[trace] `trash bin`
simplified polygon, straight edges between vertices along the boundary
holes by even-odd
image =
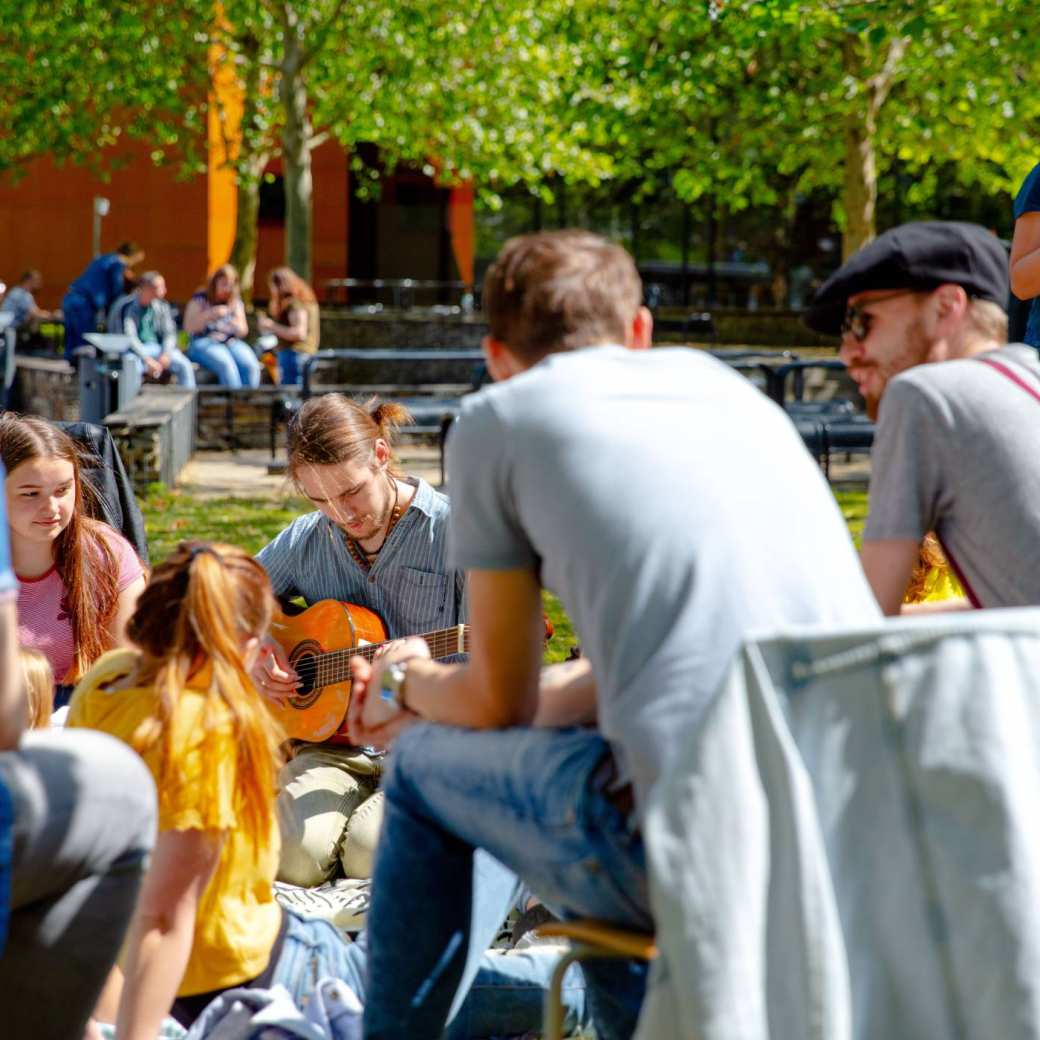
[[[139,393],[141,385],[141,368],[129,350],[131,337],[123,335],[88,333],[84,337],[92,347],[77,351],[79,361],[80,421],[102,424],[106,416],[121,409]]]

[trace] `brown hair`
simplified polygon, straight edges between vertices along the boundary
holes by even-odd
[[[237,268],[230,264],[223,264],[215,269],[209,277],[204,288],[207,300],[211,304],[216,303],[214,295],[216,283],[219,278],[223,277],[227,279],[230,285],[230,299],[234,299],[238,294],[239,284]]]
[[[307,303],[316,303],[316,297],[310,285],[292,269],[286,266],[281,266],[270,271],[267,276],[269,284],[273,286],[278,299],[278,313],[284,312],[287,304],[292,302]],[[274,300],[271,300],[272,314],[274,314]]]
[[[111,644],[108,628],[117,606],[119,563],[108,539],[109,526],[84,515],[84,487],[81,475],[81,451],[73,440],[55,426],[42,418],[4,412],[0,417],[0,458],[9,476],[23,463],[39,458],[61,458],[71,463],[74,471],[75,496],[71,519],[55,541],[53,549],[55,566],[64,587],[64,605],[70,617],[75,647],[73,679],[82,675]],[[91,508],[95,505],[91,489]]]
[[[48,728],[50,724],[54,694],[54,678],[52,669],[46,656],[38,650],[21,646],[19,653],[21,667],[26,690],[29,712],[29,726],[33,729],[41,729]]]
[[[128,240],[119,244],[115,249],[116,254],[128,259],[136,257],[143,258],[144,252],[140,245],[136,241]]]
[[[642,285],[633,261],[625,250],[594,233],[578,230],[561,230],[522,235],[507,241],[485,275],[482,300],[491,336],[508,347],[521,360],[532,364],[547,354],[605,343],[625,343],[629,326],[641,303]]]
[[[171,722],[174,710],[192,675],[207,663],[213,669],[206,695],[204,734],[214,733],[224,717],[230,716],[235,735],[237,808],[244,830],[255,848],[268,841],[273,823],[279,743],[284,736],[247,671],[244,646],[248,639],[265,637],[275,606],[268,577],[262,566],[241,548],[220,543],[184,542],[155,570],[126,629],[129,638],[143,654],[134,683],[155,687],[158,713],[141,723],[130,742],[140,754],[160,744],[159,790],[168,771],[175,773],[181,766],[172,757],[173,736]],[[202,736],[202,775],[218,767],[219,747]]]
[[[381,438],[391,445],[398,427],[412,422],[411,415],[402,405],[373,398],[362,403],[337,392],[308,399],[297,413],[288,428],[288,476],[295,481],[300,467],[306,465],[336,465],[348,461],[368,462],[375,448],[375,442]],[[394,477],[401,475],[392,458],[389,470]]]

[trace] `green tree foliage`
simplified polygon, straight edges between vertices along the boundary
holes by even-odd
[[[640,182],[670,170],[678,196],[690,202],[712,194],[732,209],[774,205],[789,213],[793,195],[823,188],[833,192],[846,255],[873,236],[877,177],[896,161],[917,179],[918,199],[940,189],[936,171],[953,169],[960,183],[990,190],[1011,190],[1036,160],[1032,142],[1037,126],[1035,7],[1020,0],[963,0],[927,4],[893,0],[735,0],[725,3],[591,1],[577,12],[586,44],[576,111],[614,145],[613,161],[618,175]]]
[[[0,7],[4,29],[0,36],[0,126],[0,171],[17,177],[27,161],[44,154],[100,166],[104,150],[133,137],[148,142],[155,162],[174,155],[197,171],[205,161],[205,106],[207,86],[205,21],[199,20],[190,0],[175,5],[159,0],[148,9],[127,0],[58,0],[54,2],[4,0]]]
[[[255,254],[258,184],[269,158],[281,154],[286,179],[288,263],[310,277],[311,151],[330,135],[351,152],[362,141],[378,145],[385,168],[402,161],[421,164],[445,183],[471,181],[486,192],[523,183],[547,194],[554,179],[624,182],[635,193],[668,177],[685,202],[707,199],[726,209],[777,206],[776,237],[779,248],[798,197],[821,189],[833,194],[847,254],[874,234],[877,179],[895,163],[909,176],[916,205],[948,187],[944,175],[983,191],[1012,190],[1033,164],[1040,95],[1033,83],[1039,48],[1032,0],[544,0],[481,0],[470,6],[447,0],[227,0],[221,3],[159,0],[145,7],[122,0],[0,0],[6,7],[1,45],[0,170],[15,171],[42,153],[99,164],[109,147],[134,136],[148,141],[155,161],[175,159],[194,171],[204,155],[212,75],[234,82],[242,101],[242,118],[221,109],[239,185],[239,225],[233,258],[250,275]],[[358,183],[374,190],[378,174],[357,169]]]

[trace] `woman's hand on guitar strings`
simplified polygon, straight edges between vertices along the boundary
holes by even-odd
[[[251,675],[258,690],[268,698],[278,703],[283,703],[296,692],[300,684],[299,676],[289,663],[282,648],[272,637],[267,636],[261,646],[256,661],[251,671]]]

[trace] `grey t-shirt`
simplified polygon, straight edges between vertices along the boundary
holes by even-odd
[[[448,543],[453,564],[470,569],[536,569],[544,586],[557,593],[575,625],[597,681],[600,728],[616,749],[622,770],[634,781],[640,804],[716,691],[743,637],[805,621],[855,626],[880,616],[833,497],[786,415],[742,377],[704,353],[683,349],[656,349],[647,353],[604,346],[551,356],[528,371],[467,398],[448,447],[453,508]]]
[[[1040,428],[1040,402],[1001,372],[973,357],[918,366],[895,377],[887,386],[880,405],[872,461],[869,514],[864,533],[865,540],[915,539],[934,529],[973,602],[986,608],[1040,604],[1040,453],[1036,436]],[[977,356],[995,361],[1040,394],[1040,362],[1035,348],[1011,345]]]

